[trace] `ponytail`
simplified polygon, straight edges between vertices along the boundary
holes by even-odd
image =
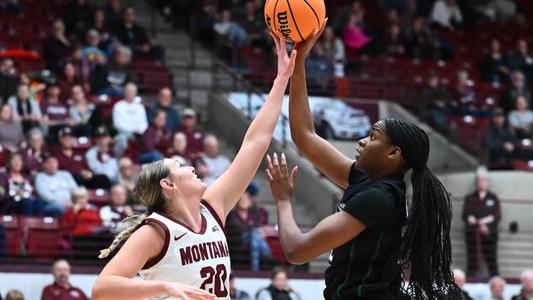
[[[451,299],[463,299],[462,292],[455,283],[451,267],[451,252],[450,229],[452,214],[452,207],[448,192],[427,166],[430,148],[429,138],[424,130],[413,124],[404,121],[392,119],[384,119],[386,134],[390,139],[392,144],[398,146],[401,150],[405,164],[404,170],[412,169],[411,181],[413,189],[412,201],[409,210],[399,252],[399,261],[404,276],[408,267],[410,267],[409,284],[403,289],[407,294],[418,299],[442,299],[446,294]]]
[[[148,215],[144,212],[143,214],[131,216],[123,220],[121,224],[129,224],[129,226],[118,233],[109,247],[105,249],[100,250],[100,254],[99,254],[98,258],[102,259],[107,257],[111,253],[119,246],[122,241],[128,238],[141,226]]]
[[[403,265],[410,264],[410,281],[405,291],[410,295],[427,299],[441,299],[445,294],[450,299],[462,299],[461,291],[454,283],[453,273],[450,269],[451,261],[450,225],[451,221],[451,203],[448,193],[442,184],[434,175],[425,164],[422,166],[413,168],[411,179],[413,190],[412,200],[408,215],[405,231],[400,248],[400,261]]]

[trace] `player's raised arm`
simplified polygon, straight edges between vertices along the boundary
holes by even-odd
[[[353,160],[345,156],[325,140],[316,134],[314,127],[308,100],[305,69],[305,60],[311,49],[323,32],[327,22],[324,22],[323,27],[312,35],[308,40],[296,46],[299,54],[296,60],[294,73],[291,79],[290,90],[289,117],[292,139],[299,149],[316,167],[337,184],[344,188],[348,186],[349,171],[353,163]]]
[[[255,175],[263,157],[270,144],[275,127],[280,114],[282,104],[285,92],[289,79],[293,73],[296,56],[296,51],[292,51],[290,57],[287,53],[285,40],[280,32],[277,35],[271,34],[276,46],[278,61],[278,71],[271,90],[265,103],[258,113],[247,131],[240,149],[233,162],[226,172],[219,177],[206,191],[203,197],[217,212],[223,221],[231,209],[232,209]]]

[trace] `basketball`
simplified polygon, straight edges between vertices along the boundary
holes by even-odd
[[[326,12],[324,0],[267,0],[264,9],[265,22],[270,30],[282,32],[287,40],[298,43],[307,39],[315,29],[320,28],[324,20]]]

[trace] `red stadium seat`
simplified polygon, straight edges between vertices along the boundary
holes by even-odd
[[[8,215],[4,215],[0,217],[0,223],[4,224],[7,242],[7,246],[8,256],[12,257],[16,257],[21,256],[23,247],[23,240],[22,231],[19,225],[19,221],[17,216]]]
[[[29,257],[38,258],[53,259],[57,257],[61,254],[61,249],[62,237],[58,220],[51,217],[23,217],[21,216],[19,220],[26,243],[26,253]]]

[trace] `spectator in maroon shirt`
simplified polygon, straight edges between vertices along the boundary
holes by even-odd
[[[187,152],[187,138],[184,133],[178,132],[174,134],[171,147],[167,149],[166,157],[171,158],[177,160],[182,165],[188,166],[192,166],[192,161],[191,156],[189,152]]]
[[[57,134],[59,129],[69,124],[70,121],[68,107],[65,103],[60,101],[60,91],[59,87],[55,85],[48,86],[47,94],[46,98],[40,103],[41,109],[43,116],[43,120],[44,124],[48,126],[48,144],[57,144]]]
[[[26,147],[22,148],[21,152],[24,158],[26,165],[26,169],[31,176],[35,176],[41,169],[41,164],[43,161],[43,157],[46,152],[46,146],[42,132],[38,129],[32,129],[27,135],[26,143],[27,143]]]
[[[497,259],[498,224],[501,218],[500,203],[497,195],[489,191],[489,180],[487,170],[481,169],[478,173],[476,191],[465,198],[462,216],[466,226],[467,266],[467,274],[470,276],[476,276],[476,272],[480,271],[479,263],[480,259],[479,255],[483,254],[491,277],[499,275]]]
[[[88,299],[81,289],[72,286],[69,282],[69,277],[71,272],[70,268],[70,264],[64,259],[60,259],[55,261],[52,268],[52,273],[54,277],[54,283],[44,288],[42,293],[41,300],[86,300]]]
[[[197,123],[195,110],[189,109],[185,109],[182,114],[182,127],[179,132],[183,132],[187,138],[187,152],[190,153],[192,159],[195,159],[203,155],[204,149],[204,141],[205,133],[202,131],[196,128]]]
[[[77,152],[73,147],[75,143],[75,139],[73,135],[71,127],[64,127],[59,132],[59,145],[55,149],[51,150],[58,159],[60,169],[70,172],[78,184],[86,186],[88,188],[94,189],[99,188],[109,189],[111,185],[108,177],[100,174],[95,175],[91,172],[85,158],[84,153]]]
[[[75,68],[73,62],[67,62],[63,68],[63,72],[58,76],[57,85],[59,86],[61,93],[61,100],[66,103],[68,101],[72,98],[72,91],[73,87],[82,84],[76,76]]]
[[[158,110],[155,114],[151,125],[144,133],[141,138],[141,149],[139,159],[138,159],[141,164],[149,163],[163,158],[164,149],[168,148],[170,137],[170,133],[165,129],[166,119],[166,113],[162,110]]]

